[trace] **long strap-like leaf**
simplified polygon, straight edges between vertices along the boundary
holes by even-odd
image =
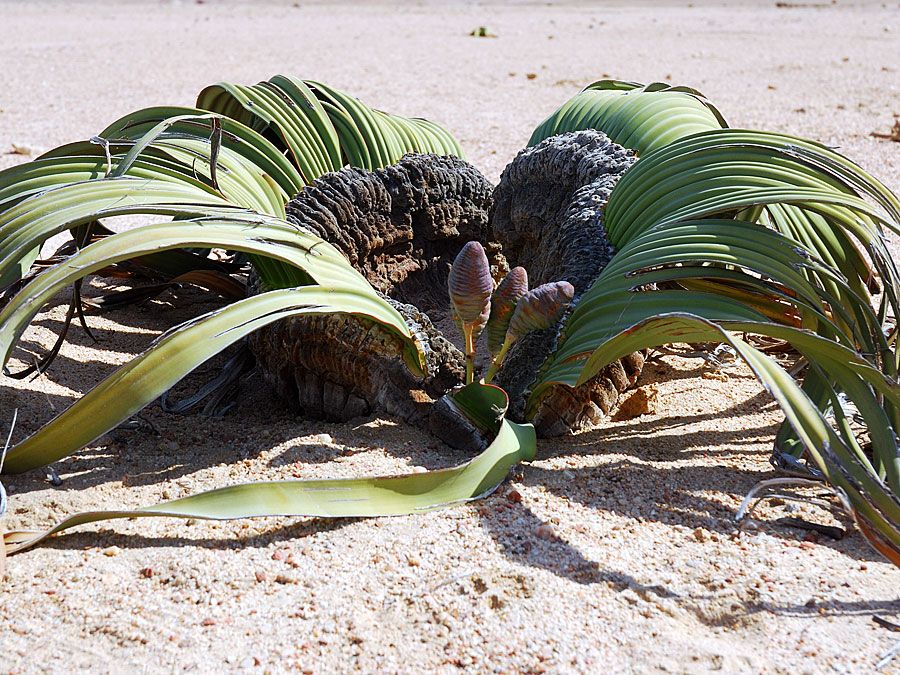
[[[4,533],[3,542],[7,553],[14,554],[35,546],[50,536],[71,528],[97,521],[141,517],[165,517],[219,520],[271,516],[309,516],[335,518],[407,515],[455,505],[485,496],[495,489],[514,465],[534,458],[536,443],[533,427],[502,419],[492,443],[479,455],[467,463],[448,469],[394,476],[350,479],[273,481],[234,485],[147,507],[131,510],[95,511],[80,513],[63,520],[47,530],[17,530]],[[506,394],[499,388],[488,385],[473,384],[458,393],[477,409],[505,411],[508,405]]]
[[[268,287],[285,287],[244,300],[175,328],[38,431],[11,449],[4,470],[18,473],[70,454],[139,410],[203,361],[260,326],[297,314],[348,313],[374,320],[404,340],[404,360],[414,370],[423,367],[421,351],[400,315],[328,244],[283,222],[285,200],[316,178],[364,155],[367,168],[386,166],[411,151],[462,155],[457,142],[437,124],[385,114],[325,85],[278,76],[252,87],[222,84],[200,93],[200,108],[151,108],[123,117],[90,142],[65,146],[46,154],[38,163],[0,173],[0,288],[21,279],[37,256],[41,244],[56,233],[99,218],[131,214],[173,215],[187,220],[144,226],[105,238],[37,277],[0,312],[0,350],[4,360],[34,314],[56,290],[110,263],[187,246],[221,247],[250,254]],[[511,464],[534,455],[533,429],[493,419],[497,437],[485,453],[464,466],[428,474],[343,481],[289,482],[236,486],[145,509],[81,514],[36,537],[20,533],[3,538],[19,551],[53,532],[103,518],[168,515],[201,518],[228,518],[282,514],[332,516],[391,515],[439,507],[479,496],[497,485]],[[497,388],[474,386],[457,393],[460,409],[506,411],[507,397]]]
[[[153,346],[114,372],[67,409],[32,435],[10,449],[4,470],[9,473],[19,473],[51,463],[74,452],[113,428],[143,408],[212,356],[257,329],[279,319],[302,314],[322,314],[349,313],[368,317],[398,332],[407,327],[398,324],[393,308],[379,299],[353,287],[308,286],[300,288],[272,291],[248,298],[175,327],[157,339]]]
[[[645,86],[636,83],[612,80],[601,80],[590,85],[559,108],[535,129],[528,144],[532,146],[553,135],[587,129],[596,129],[602,131],[617,143],[641,155],[663,147],[681,138],[702,132],[728,126],[719,111],[697,91],[686,87],[675,87],[661,83],[653,83]]]
[[[844,493],[870,543],[895,563],[900,563],[900,461],[894,435],[872,390],[896,403],[900,400],[900,387],[847,348],[808,332],[774,324],[739,321],[711,321],[695,314],[662,311],[632,323],[621,323],[617,333],[601,341],[589,359],[579,363],[567,374],[560,368],[547,377],[573,385],[580,384],[618,357],[638,349],[676,342],[699,342],[717,340],[730,344],[745,361],[785,413],[788,421],[819,468],[833,485]],[[796,381],[773,360],[736,336],[732,331],[765,334],[788,340],[812,363],[820,364],[857,405],[870,431],[876,457],[883,456],[887,475],[883,480],[872,470],[868,458],[856,454],[850,444],[836,432]]]

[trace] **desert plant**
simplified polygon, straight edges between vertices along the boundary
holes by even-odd
[[[164,278],[216,267],[203,252],[215,247],[248,254],[268,290],[176,327],[40,430],[10,450],[3,470],[18,473],[56,460],[111,429],[156,398],[201,363],[260,326],[290,315],[347,313],[376,322],[403,341],[405,363],[415,372],[424,368],[422,349],[399,313],[327,242],[284,221],[286,199],[320,175],[349,164],[370,168],[391,164],[410,151],[459,155],[459,146],[443,129],[427,121],[400,118],[381,113],[326,85],[278,76],[250,88],[223,83],[203,90],[196,109],[151,108],[123,117],[88,142],[68,145],[0,174],[0,277],[6,302],[0,314],[4,365],[27,323],[54,294],[88,274],[136,259]],[[456,394],[456,405],[497,435],[487,453],[469,465],[422,480],[362,480],[346,486],[358,499],[358,515],[418,510],[477,496],[497,483],[512,464],[534,450],[527,429],[499,419],[494,411],[505,409],[505,395],[498,388],[475,385]],[[336,515],[343,509],[304,483],[295,497],[285,502],[285,484],[256,484],[225,492],[229,517],[284,511]],[[59,232],[87,228],[89,244],[38,276],[28,275],[44,241]],[[98,223],[99,219],[134,214],[175,217],[115,234]],[[220,492],[185,503],[194,517],[222,517]],[[31,536],[7,532],[6,543],[34,542]],[[96,519],[97,515],[76,517],[71,523]]]
[[[580,119],[567,118],[568,104],[549,120],[565,119],[567,129],[595,126],[609,130],[638,152],[640,159],[615,186],[605,210],[605,228],[616,254],[566,322],[558,347],[542,372],[528,405],[533,410],[546,390],[556,384],[579,386],[608,362],[632,350],[674,342],[729,342],[784,409],[788,421],[778,435],[775,460],[806,454],[836,488],[867,540],[896,563],[900,562],[900,456],[897,444],[898,358],[890,316],[897,316],[897,269],[885,244],[885,230],[898,233],[900,202],[887,188],[847,159],[817,143],[775,133],[730,130],[725,128],[693,133],[679,119],[692,120],[698,103],[697,92],[681,92],[675,113],[661,132],[668,142],[658,143],[643,133],[650,113],[625,120],[609,119],[615,93],[588,99]],[[808,363],[802,387],[782,368],[737,333],[763,335],[789,342]],[[649,97],[656,86],[620,89],[615,84],[600,83],[605,92],[617,92],[620,99]],[[860,417],[870,436],[870,448],[863,448],[850,418]]]
[[[720,113],[697,92],[688,88],[601,81],[572,99],[533,132],[532,146],[602,152],[616,171],[594,162],[589,182],[572,191],[574,223],[588,213],[592,230],[579,229],[570,242],[567,273],[541,280],[529,297],[521,271],[493,290],[484,260],[472,258],[475,284],[451,282],[451,297],[466,338],[468,380],[474,379],[474,338],[487,321],[488,345],[495,362],[485,378],[507,386],[501,366],[522,327],[543,328],[551,349],[523,395],[524,419],[538,418],[550,397],[582,388],[618,358],[669,342],[723,341],[744,359],[786,412],[787,422],[778,437],[778,459],[806,455],[838,492],[870,543],[900,564],[900,464],[895,435],[898,421],[897,350],[886,321],[897,312],[897,270],[883,243],[883,229],[900,230],[900,202],[885,187],[850,161],[819,144],[779,134],[728,129]],[[329,241],[285,220],[285,202],[319,176],[349,164],[371,171],[394,164],[407,151],[460,155],[459,146],[433,123],[387,116],[319,83],[279,77],[252,87],[221,84],[203,90],[196,109],[153,108],[121,119],[90,142],[64,146],[30,163],[0,173],[0,276],[7,303],[0,313],[0,350],[6,363],[19,336],[48,298],[86,275],[135,258],[166,280],[212,265],[204,252],[212,247],[245,253],[261,281],[262,292],[175,328],[44,427],[11,449],[4,470],[15,472],[41,466],[75,451],[145,406],[210,356],[260,327],[288,317],[350,315],[373,321],[402,345],[397,356],[418,373],[426,369],[424,346],[403,315]],[[474,382],[450,394],[449,405],[494,439],[484,454],[460,468],[400,478],[329,482],[349,488],[358,503],[324,502],[307,482],[239,485],[137,511],[76,515],[43,535],[7,533],[5,541],[19,551],[55,531],[101,518],[152,515],[219,518],[269,514],[368,515],[409,512],[480,496],[494,487],[512,464],[534,455],[534,431],[501,418],[509,403],[503,389]],[[802,386],[740,334],[765,336],[790,343],[808,363]],[[54,268],[31,275],[41,245],[50,235],[74,229],[83,246]],[[176,218],[111,235],[97,220],[136,213]],[[589,275],[580,274],[577,251],[587,230],[602,238],[602,261]],[[571,298],[572,308],[553,322],[535,322],[527,307],[543,300],[558,309]],[[851,422],[856,416],[865,423],[872,446],[865,448]]]

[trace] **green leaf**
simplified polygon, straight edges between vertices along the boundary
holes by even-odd
[[[197,215],[226,215],[240,210],[221,198],[186,184],[157,180],[123,177],[87,181],[54,188],[27,198],[0,215],[0,289],[22,278],[38,255],[40,246],[48,239],[56,234],[100,218],[134,214]]]
[[[734,346],[783,408],[792,432],[779,432],[778,442],[784,447],[793,439],[840,492],[870,543],[894,561],[900,560],[900,454],[896,438],[900,425],[896,346],[886,338],[886,308],[898,309],[898,271],[884,241],[883,229],[899,231],[900,203],[890,191],[849,160],[818,144],[779,134],[721,129],[687,136],[646,153],[617,183],[605,208],[604,225],[618,253],[582,297],[566,322],[556,351],[544,365],[525,410],[532,415],[551,386],[581,386],[612,361],[636,350],[676,342],[724,341]],[[806,381],[801,387],[770,359],[734,335],[735,330],[788,341],[810,363]],[[842,396],[854,404],[869,433],[872,449],[871,458],[863,449],[842,408]],[[881,305],[876,313],[870,289],[876,273],[883,284]]]
[[[10,449],[4,470],[9,473],[18,473],[49,464],[79,449],[126,420],[162,394],[203,362],[256,329],[280,319],[302,314],[350,313],[372,319],[401,334],[408,329],[383,300],[362,290],[345,287],[308,286],[301,288],[272,291],[248,298],[175,327],[156,340],[149,350],[136,357],[113,373],[45,426]],[[4,345],[9,343],[10,336],[5,323],[1,333]]]
[[[573,386],[583,383],[615,359],[638,349],[676,342],[722,341],[731,345],[748,364],[762,383],[779,404],[810,455],[829,481],[844,492],[855,514],[880,535],[895,554],[900,554],[900,460],[895,434],[870,387],[896,405],[900,402],[900,386],[885,376],[852,350],[808,332],[774,324],[737,321],[715,323],[698,316],[681,312],[669,312],[646,318],[605,341],[590,355]],[[796,382],[773,360],[736,336],[734,332],[763,334],[788,340],[808,359],[828,372],[841,389],[849,393],[868,423],[875,453],[884,460],[888,478],[886,483],[873,470],[864,456],[856,452],[831,426],[822,413]]]
[[[499,409],[501,420],[494,439],[486,450],[469,462],[453,468],[398,476],[329,480],[306,480],[261,482],[230,486],[134,510],[96,511],[77,514],[44,531],[13,531],[5,533],[3,541],[8,553],[14,554],[35,546],[51,536],[73,527],[103,520],[142,517],[166,517],[217,520],[266,516],[363,517],[408,515],[458,505],[490,494],[517,463],[533,459],[536,445],[533,427],[513,423],[501,417],[509,402],[499,388],[472,384],[464,397],[478,399],[478,409],[494,408]]]
[[[176,221],[140,226],[115,235],[97,225],[104,236],[28,282],[0,311],[0,348],[5,362],[31,319],[57,291],[91,273],[129,259],[175,263],[181,278],[196,278],[196,273],[184,268],[185,259],[168,259],[183,248],[223,248],[250,254],[266,286],[308,284],[301,287],[272,290],[240,301],[173,328],[46,425],[10,450],[4,469],[13,473],[41,466],[72,453],[134,414],[211,356],[265,324],[299,314],[349,313],[378,323],[405,339],[404,359],[415,371],[424,368],[423,351],[400,316],[330,244],[283,221],[285,201],[321,174],[341,168],[345,159],[369,169],[389,165],[410,151],[462,155],[457,143],[443,128],[429,121],[387,115],[320,83],[279,76],[250,87],[222,83],[201,91],[197,108],[149,108],[120,118],[90,142],[63,145],[31,164],[0,172],[0,286],[20,280],[36,257],[41,244],[55,234],[109,217],[128,215],[176,216]],[[501,420],[509,401],[500,389],[476,384],[457,393],[459,405],[497,436],[483,455],[460,467],[425,474],[344,481],[282,482],[230,487],[142,510],[81,514],[61,523],[53,532],[98,519],[141,516],[223,518],[281,514],[332,516],[390,515],[437,508],[481,496],[496,487],[513,463],[534,457],[533,429]],[[4,542],[21,551],[51,533],[36,537],[8,532]]]
[[[681,138],[702,132],[728,126],[718,110],[697,91],[686,87],[674,87],[660,83],[645,85],[613,80],[601,80],[590,85],[563,105],[536,128],[527,145],[532,146],[553,135],[587,129],[596,129],[603,132],[615,142],[641,155],[663,147]]]
[[[218,115],[222,128],[222,146],[239,155],[270,177],[289,197],[301,191],[306,183],[298,171],[277,147],[261,134],[235,119]],[[199,108],[151,107],[131,113],[113,123],[99,134],[100,138],[107,139],[114,144],[123,140],[131,142],[140,141],[156,124],[173,117],[182,118],[161,135],[165,139],[174,138],[210,142],[210,125],[190,117],[209,114]]]

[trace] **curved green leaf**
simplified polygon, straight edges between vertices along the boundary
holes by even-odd
[[[248,298],[175,327],[157,339],[151,348],[120,368],[45,426],[9,450],[4,472],[18,473],[45,465],[68,455],[115,427],[154,400],[198,366],[231,344],[258,328],[283,318],[303,314],[351,313],[372,319],[397,332],[408,330],[390,306],[377,296],[356,288],[310,286],[301,288],[272,291]],[[0,331],[8,342],[5,325]]]
[[[559,383],[576,386],[585,382],[613,360],[638,349],[676,342],[722,341],[730,344],[748,364],[785,413],[790,424],[819,468],[832,484],[844,492],[858,519],[863,519],[882,539],[895,556],[900,556],[900,461],[895,432],[872,390],[889,399],[894,406],[900,404],[900,387],[852,350],[809,332],[765,322],[727,321],[713,322],[696,315],[682,312],[668,312],[645,318],[601,343],[579,371],[577,379]],[[736,336],[734,332],[762,334],[789,340],[808,360],[828,372],[841,389],[851,395],[872,433],[873,450],[886,471],[886,482],[880,478],[864,455],[856,451],[846,438],[835,432],[822,413],[796,382],[774,361]]]
[[[601,80],[590,85],[552,114],[535,129],[527,145],[532,146],[553,135],[587,129],[596,129],[603,132],[615,142],[641,155],[663,147],[683,137],[728,126],[719,111],[697,91],[686,87],[673,87],[659,82],[647,85],[613,80]]]
[[[501,418],[508,405],[505,393],[497,387],[469,385],[478,389],[463,395],[477,399],[476,410],[497,410],[501,420],[495,437],[486,450],[469,462],[453,468],[398,476],[329,480],[306,480],[261,482],[225,487],[135,510],[97,511],[77,514],[44,531],[13,531],[4,533],[3,543],[10,554],[28,550],[52,535],[77,526],[103,520],[142,517],[166,517],[217,520],[269,516],[360,517],[409,515],[452,506],[483,497],[493,491],[517,463],[534,459],[536,442],[533,428],[529,425],[520,425]]]

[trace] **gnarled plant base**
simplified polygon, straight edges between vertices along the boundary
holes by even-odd
[[[614,253],[603,228],[603,208],[614,184],[635,158],[598,132],[589,131],[555,137],[523,152],[506,168],[496,191],[476,169],[457,158],[410,154],[391,167],[371,172],[351,168],[322,176],[287,205],[288,219],[333,243],[368,280],[394,303],[425,348],[428,376],[419,379],[403,365],[401,340],[374,324],[348,315],[300,317],[277,322],[251,335],[250,344],[265,374],[280,395],[307,417],[341,420],[380,411],[425,427],[457,447],[480,447],[483,439],[441,397],[464,380],[464,358],[449,338],[458,339],[448,313],[447,276],[452,260],[466,241],[479,241],[486,247],[496,277],[513,264],[526,267],[533,286],[558,279],[571,282],[580,296],[607,264]],[[556,435],[596,423],[640,373],[644,357],[636,353],[613,364],[584,386],[574,389],[555,387],[542,403],[534,420],[539,434]],[[510,394],[513,418],[522,418],[526,398],[542,364],[555,346],[560,325],[523,339],[511,350],[497,380]]]
[[[636,159],[630,151],[612,142],[601,132],[589,130],[552,136],[534,147],[523,150],[506,168],[494,193],[494,205],[491,216],[491,236],[500,243],[509,265],[526,267],[532,286],[556,280],[567,280],[575,289],[574,306],[613,257],[614,249],[607,236],[604,224],[604,208],[614,186]],[[643,367],[644,354],[635,353],[611,364],[590,381],[575,389],[560,385],[552,388],[544,397],[532,420],[540,436],[556,436],[596,424],[617,402],[620,394],[636,381]],[[525,403],[541,366],[557,345],[558,328],[528,335],[511,350],[496,382],[508,392],[511,403],[509,414],[513,419],[523,419]],[[564,327],[567,315],[559,323]]]
[[[488,216],[492,187],[477,170],[457,158],[410,154],[395,165],[372,172],[352,168],[328,174],[313,183],[287,205],[288,220],[332,242],[376,288],[390,298],[424,347],[429,376],[419,379],[404,365],[400,339],[370,322],[348,315],[301,317],[277,322],[251,335],[250,345],[267,377],[282,397],[307,417],[342,420],[379,410],[416,424],[430,427],[436,434],[462,448],[480,447],[483,442],[474,429],[446,417],[447,409],[433,405],[447,391],[464,382],[465,369],[463,353],[434,326],[433,317],[449,329],[446,289],[447,272],[462,242],[488,239]],[[497,245],[488,248],[495,266],[503,265]]]

